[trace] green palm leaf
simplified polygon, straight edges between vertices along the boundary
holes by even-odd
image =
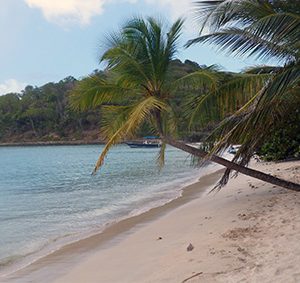
[[[165,103],[152,96],[143,99],[130,107],[126,107],[122,108],[118,116],[122,118],[117,120],[112,127],[105,124],[102,129],[102,133],[107,140],[107,142],[100,156],[97,161],[94,169],[93,174],[103,165],[105,158],[110,148],[121,140],[126,137],[132,137],[136,132],[140,125],[148,118],[148,119],[157,111],[163,111],[167,109]],[[104,110],[109,111],[113,111],[114,116],[116,112],[116,108],[112,107],[108,107]],[[106,120],[106,122],[111,121],[112,120]]]
[[[197,1],[195,5],[198,12],[198,16],[202,24],[199,37],[189,41],[187,46],[197,43],[207,43],[216,45],[219,50],[225,51],[234,56],[251,57],[262,59],[275,59],[284,66],[260,66],[248,69],[245,73],[222,84],[217,94],[219,98],[219,113],[231,113],[209,137],[208,142],[212,147],[211,154],[223,152],[230,145],[239,143],[243,145],[233,160],[242,165],[246,165],[255,152],[272,133],[276,129],[278,122],[284,120],[285,116],[299,107],[299,74],[300,10],[294,2],[281,0],[275,1],[241,0],[237,1],[231,0],[217,1]],[[208,30],[209,34],[203,34],[203,30]]]
[[[102,77],[99,77],[99,75],[94,75],[89,77],[85,78],[78,83],[75,88],[72,92],[70,97],[71,103],[72,108],[83,111],[84,110],[95,108],[101,105],[106,104],[110,104],[119,103],[124,100],[125,95],[127,98],[131,96],[133,92],[132,86],[125,85],[125,86],[119,83],[111,82],[106,78]]]

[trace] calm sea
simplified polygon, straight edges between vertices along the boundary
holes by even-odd
[[[112,149],[103,167],[96,176],[91,176],[92,168],[103,146],[60,146],[38,147],[10,147],[0,148],[0,275],[25,265],[67,243],[101,231],[108,224],[126,217],[138,214],[155,206],[159,206],[180,195],[180,189],[185,185],[192,182],[199,177],[199,169],[190,168],[190,161],[187,154],[173,148],[167,148],[166,165],[160,173],[155,161],[159,149],[132,149],[125,145],[119,145]]]

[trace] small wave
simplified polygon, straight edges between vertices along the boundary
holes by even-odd
[[[3,268],[10,265],[14,263],[18,260],[24,257],[24,255],[13,255],[6,257],[0,260],[0,268]]]

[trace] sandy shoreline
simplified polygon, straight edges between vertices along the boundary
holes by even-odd
[[[204,177],[197,183],[184,190],[183,196],[161,207],[153,209],[141,215],[130,218],[110,227],[103,233],[67,246],[59,251],[41,260],[4,282],[53,282],[58,283],[79,282],[227,282],[299,282],[300,276],[298,265],[300,261],[300,221],[300,194],[275,187],[242,175],[235,179],[218,194],[201,194],[205,188],[212,187],[221,173],[219,172]],[[277,164],[255,164],[256,168],[282,176],[295,182],[300,182],[300,162],[288,162]],[[188,253],[187,246],[191,243],[194,249]]]
[[[171,200],[165,204],[157,207],[152,208],[140,214],[126,218],[110,225],[104,230],[104,231],[66,245],[50,254],[42,257],[24,268],[22,268],[18,271],[3,277],[0,277],[0,282],[40,282],[42,277],[43,282],[45,282],[45,273],[47,277],[47,282],[50,282],[59,275],[64,273],[66,268],[70,268],[84,257],[89,255],[96,249],[103,249],[110,245],[115,243],[141,226],[146,225],[151,222],[167,213],[201,195],[206,189],[211,187],[222,174],[223,169],[217,169],[222,167],[220,166],[214,166],[213,168],[209,169],[201,179],[201,183],[197,181],[182,188],[182,194],[177,198]]]

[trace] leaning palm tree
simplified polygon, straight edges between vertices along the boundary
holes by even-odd
[[[163,165],[165,145],[169,144],[198,157],[205,157],[208,153],[176,140],[177,114],[173,101],[175,91],[181,88],[189,91],[197,89],[202,91],[215,92],[219,79],[216,70],[204,69],[177,79],[172,76],[170,65],[178,50],[178,43],[183,24],[181,19],[177,20],[174,24],[168,27],[160,21],[153,18],[133,18],[124,25],[118,33],[114,33],[106,38],[106,48],[100,60],[107,63],[107,72],[103,77],[92,76],[79,83],[73,93],[72,98],[73,107],[82,110],[102,105],[102,123],[101,134],[107,142],[95,166],[94,173],[101,167],[110,148],[115,144],[126,138],[130,138],[134,136],[141,125],[145,122],[151,125],[156,134],[160,136],[163,142],[159,156],[159,162]],[[295,190],[300,190],[299,185],[273,177],[265,173],[241,166],[214,154],[211,160],[229,168],[260,179]]]
[[[200,43],[212,44],[222,51],[226,51],[232,55],[242,57],[253,57],[259,59],[270,59],[274,62],[278,62],[278,66],[258,66],[248,69],[246,74],[251,76],[254,80],[265,77],[266,81],[260,89],[252,94],[252,98],[234,114],[224,120],[208,139],[211,145],[211,154],[218,154],[232,144],[243,144],[232,161],[241,165],[247,165],[254,154],[277,129],[282,126],[282,122],[292,113],[299,110],[300,104],[300,6],[298,1],[287,0],[211,0],[209,1],[199,1],[195,2],[197,19],[200,20],[200,36],[188,42],[187,46]],[[222,183],[226,183],[230,173],[229,168],[223,178]],[[224,92],[223,96],[232,96],[231,92]],[[240,89],[236,95],[243,95],[244,91]],[[223,110],[224,105],[220,104],[219,111]],[[199,103],[198,109],[204,106]]]

